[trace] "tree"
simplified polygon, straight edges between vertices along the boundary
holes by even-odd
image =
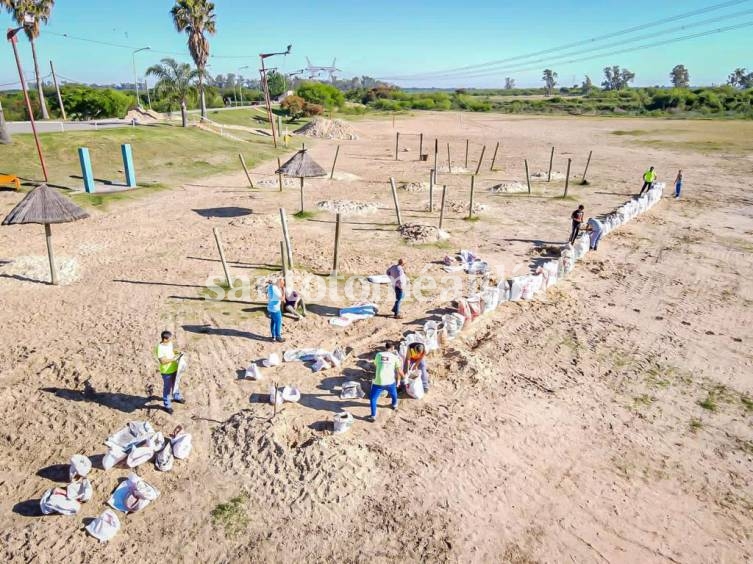
[[[669,75],[672,83],[675,88],[689,88],[689,73],[687,69],[684,65],[681,64],[674,67]]]
[[[0,101],[0,144],[8,144],[13,143],[9,133],[7,129],[2,106],[2,104]]]
[[[132,102],[132,97],[123,92],[107,88],[95,88],[83,85],[66,85],[61,88],[67,115],[73,119],[84,120],[108,118],[112,117],[123,118]],[[51,101],[51,108],[59,110],[58,101],[54,97]]]
[[[153,89],[156,95],[167,99],[170,104],[170,110],[172,110],[172,104],[179,104],[181,110],[182,126],[187,127],[186,101],[189,95],[196,91],[194,80],[201,77],[200,72],[186,63],[179,63],[171,58],[163,58],[161,63],[148,68],[146,72],[147,76],[152,76],[158,79]]]
[[[621,69],[619,65],[614,65],[611,67],[605,67],[604,69],[605,81],[602,82],[602,87],[606,90],[620,90],[627,87],[629,83],[634,80],[635,74],[627,69]]]
[[[286,89],[286,80],[284,75],[275,71],[271,71],[267,73],[267,81],[269,90],[269,94],[271,98],[276,98],[280,96],[285,93]]]
[[[281,108],[286,112],[289,117],[291,122],[296,120],[303,116],[306,102],[303,98],[295,95],[291,95],[286,97],[281,103]]]
[[[585,74],[585,78],[580,88],[581,88],[581,92],[583,95],[587,95],[592,91],[594,87],[592,82],[589,76]]]
[[[209,43],[205,34],[214,34],[216,30],[215,5],[208,0],[177,0],[171,11],[174,24],[178,32],[185,32],[188,36],[188,45],[189,51],[198,71],[198,82],[201,113],[201,117],[206,117],[206,105],[204,87],[204,79],[206,75],[206,65],[209,55]]]
[[[514,89],[515,87],[515,79],[514,79],[510,77],[505,77],[505,82],[504,89],[509,90]]]
[[[753,88],[753,72],[747,74],[745,68],[736,68],[733,73],[729,75],[728,80],[728,84],[741,89]]]
[[[547,96],[551,96],[553,88],[557,83],[558,74],[550,69],[544,69],[542,79],[545,83],[546,93]]]
[[[340,107],[344,105],[345,101],[344,95],[340,90],[329,84],[316,82],[303,82],[297,89],[296,94],[308,102],[308,103],[321,105],[328,109],[335,107]]]
[[[49,119],[49,114],[47,109],[39,67],[36,49],[36,40],[39,36],[40,32],[40,27],[42,23],[47,23],[54,5],[54,0],[0,0],[0,5],[6,8],[19,25],[23,27],[31,45],[38,96],[39,96],[42,119]],[[33,21],[28,23],[25,19],[27,15],[33,16]]]

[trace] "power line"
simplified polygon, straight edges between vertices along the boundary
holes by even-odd
[[[675,21],[748,2],[751,0],[732,0],[703,8],[654,21],[579,41],[550,48],[535,52],[477,64],[410,75],[395,76],[386,78],[393,80],[432,78],[438,75],[446,76],[457,73],[499,65],[509,62],[528,58],[590,44],[628,34],[645,29],[658,26]]]

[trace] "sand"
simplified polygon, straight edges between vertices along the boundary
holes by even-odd
[[[532,197],[476,191],[477,201],[492,210],[473,223],[449,209],[444,222],[451,241],[406,246],[397,231],[388,178],[422,182],[432,165],[403,156],[394,162],[394,130],[388,120],[362,120],[353,125],[359,137],[338,158],[338,169],[362,178],[349,183],[320,179],[306,184],[306,208],[313,211],[317,201],[343,199],[380,203],[377,213],[344,222],[339,271],[343,276],[381,274],[402,255],[411,278],[422,272],[441,275],[441,257],[464,247],[513,273],[536,265],[535,247],[560,245],[567,237],[571,210],[582,201],[588,215],[609,211],[638,191],[641,173],[650,162],[669,183],[682,167],[686,183],[682,200],[665,199],[645,215],[613,233],[542,301],[508,304],[476,324],[428,360],[433,386],[423,401],[402,399],[399,412],[391,412],[382,399],[377,424],[366,423],[367,401],[338,399],[343,380],[370,381],[368,360],[377,347],[447,310],[448,300],[437,291],[424,303],[407,300],[402,321],[381,316],[338,330],[327,321],[348,300],[327,296],[311,304],[307,319],[284,321],[285,347],[269,343],[264,301],[239,289],[223,302],[204,300],[207,279],[222,276],[211,227],[220,227],[232,277],[258,279],[275,273],[279,262],[279,206],[287,208],[295,265],[301,272],[327,274],[331,268],[335,218],[323,212],[305,221],[291,217],[300,204],[298,187],[247,192],[243,172],[118,203],[86,220],[55,227],[55,251],[78,262],[78,281],[53,289],[39,270],[19,279],[5,271],[23,257],[45,257],[45,241],[37,225],[1,228],[0,236],[0,494],[2,555],[7,562],[233,562],[237,561],[616,562],[742,562],[751,560],[753,446],[750,317],[753,306],[753,207],[747,180],[753,157],[730,148],[704,154],[671,139],[692,129],[702,138],[715,122],[630,119],[630,128],[660,132],[665,143],[649,145],[610,132],[627,127],[622,120],[515,117],[422,113],[400,120],[399,128],[456,143],[507,140],[496,161],[500,172],[480,174],[484,186],[519,180],[524,157],[534,171],[547,168],[551,144],[570,154],[576,174],[583,170],[590,146],[595,148],[587,187],[571,180],[568,200],[559,199],[565,182],[535,183]],[[81,531],[127,470],[98,470],[103,438],[129,420],[146,418],[161,430],[180,423],[195,436],[192,457],[165,475],[146,465],[139,472],[163,494],[141,513],[125,518],[119,535],[103,546]],[[76,517],[39,517],[39,495],[64,478],[66,461],[77,451],[94,457],[94,497]],[[183,387],[189,402],[170,416],[158,409],[160,381],[151,351],[163,328],[170,328],[192,361]],[[298,362],[264,370],[260,383],[237,378],[249,363],[289,347],[332,347],[353,346],[352,358],[340,369],[315,374]],[[424,212],[428,193],[399,192],[405,222],[436,226],[439,214]],[[272,381],[301,388],[301,402],[282,406],[275,419],[266,398]],[[468,178],[439,173],[450,199],[468,202]],[[212,518],[212,510],[238,496],[235,531]],[[332,415],[345,408],[357,419],[348,434],[332,436]],[[337,142],[322,140],[310,149],[314,159],[330,163]],[[0,190],[0,214],[7,214],[20,195]],[[197,212],[220,208],[249,208],[245,217]],[[724,122],[731,138],[742,135],[744,124]],[[383,313],[392,305],[386,286],[377,301]],[[264,163],[253,172],[268,174],[274,163]]]

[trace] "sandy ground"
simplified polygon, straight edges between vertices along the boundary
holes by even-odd
[[[263,383],[238,379],[243,367],[283,348],[269,342],[263,302],[247,295],[222,302],[205,301],[207,278],[222,275],[211,231],[219,226],[233,275],[252,277],[269,274],[279,262],[279,206],[297,212],[298,188],[247,190],[242,172],[119,203],[85,221],[54,228],[57,255],[78,263],[69,285],[54,287],[39,282],[42,270],[25,275],[13,263],[45,254],[43,231],[37,226],[0,229],[0,526],[2,559],[15,562],[449,561],[476,562],[743,562],[753,558],[753,397],[751,341],[753,213],[749,182],[753,159],[735,152],[707,154],[641,144],[609,132],[632,127],[663,132],[693,126],[702,137],[705,123],[426,114],[397,122],[405,151],[396,163],[391,121],[357,121],[358,141],[343,142],[337,169],[359,177],[348,181],[311,180],[306,189],[306,209],[325,199],[346,199],[378,203],[377,213],[344,218],[340,271],[347,275],[381,274],[398,255],[407,257],[409,274],[442,273],[434,262],[458,248],[469,248],[509,270],[529,267],[536,243],[566,240],[571,208],[583,201],[589,214],[609,211],[639,189],[640,174],[649,163],[670,183],[678,167],[685,169],[685,198],[667,199],[609,237],[541,301],[503,305],[430,359],[433,388],[423,401],[405,399],[396,414],[382,406],[377,424],[366,423],[366,400],[340,400],[337,391],[343,379],[370,380],[367,361],[378,346],[446,310],[438,292],[427,303],[407,302],[403,321],[380,317],[341,329],[330,327],[327,317],[347,300],[323,299],[303,322],[285,321],[286,347],[348,345],[354,353],[343,369],[316,375],[299,363],[266,371]],[[97,470],[106,435],[133,419],[147,419],[166,432],[179,422],[195,435],[193,456],[164,475],[145,464],[138,472],[161,490],[162,496],[143,512],[122,518],[123,530],[110,544],[100,545],[82,530],[128,470]],[[475,199],[486,207],[479,222],[467,222],[455,211],[446,216],[449,243],[409,247],[396,234],[388,180],[427,181],[431,164],[416,161],[417,132],[428,147],[440,136],[440,164],[446,165],[446,142],[451,141],[454,165],[463,166],[465,138],[471,139],[470,169],[485,143],[486,155]],[[76,517],[39,517],[38,501],[44,490],[65,479],[67,458],[78,452],[93,456],[95,496]],[[159,378],[151,352],[161,329],[171,328],[192,360],[186,384],[188,403],[170,416],[159,409]],[[321,210],[309,220],[289,219],[296,265],[307,272],[326,273],[331,267],[335,216]],[[522,160],[527,157],[532,171],[547,169],[550,145],[556,145],[555,170],[564,173],[568,156],[578,178],[591,148],[590,186],[569,185],[573,200],[560,200],[564,182],[535,183],[533,196],[489,194],[485,186],[524,180]],[[429,193],[399,191],[405,221],[435,225],[438,215],[425,212]],[[302,402],[285,405],[275,418],[264,400],[270,381],[300,386]],[[209,517],[216,505],[243,495],[233,531]],[[469,176],[442,174],[453,201],[468,199]],[[349,434],[331,435],[332,414],[345,407],[357,418]],[[328,168],[336,142],[305,140],[315,160]],[[2,216],[18,201],[16,193],[0,192]],[[502,141],[495,174],[487,168],[496,141]],[[272,173],[270,162],[254,172]]]

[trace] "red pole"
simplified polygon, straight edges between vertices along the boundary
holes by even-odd
[[[269,91],[267,76],[267,71],[265,67],[264,59],[265,59],[264,55],[260,55],[262,69],[261,70],[266,106],[273,139],[273,143],[275,148],[277,147],[277,143],[274,122],[271,106],[271,97]]]
[[[28,112],[37,150],[44,177],[45,183],[49,181],[46,167],[36,128],[26,83],[18,53],[16,43],[17,42],[16,35],[20,28],[18,29],[8,29],[7,38],[12,45],[24,96],[26,107]]]

